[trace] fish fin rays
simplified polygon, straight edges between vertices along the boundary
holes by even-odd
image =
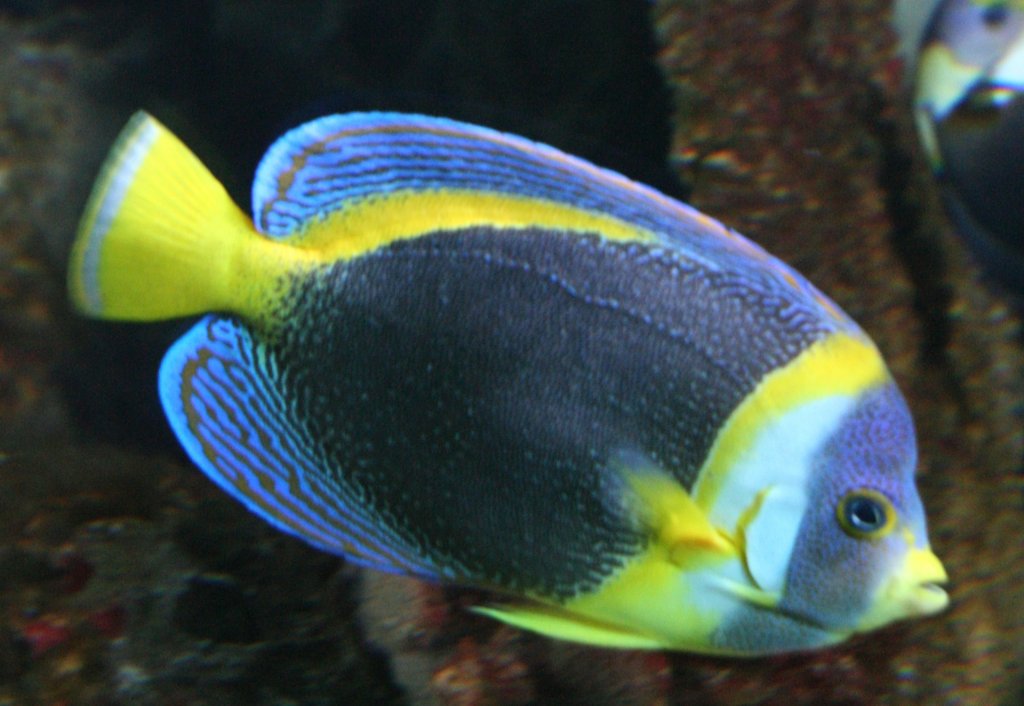
[[[431,578],[438,576],[436,568],[407,547],[361,505],[356,492],[327,470],[315,447],[281,393],[280,374],[273,354],[241,325],[228,318],[207,316],[175,343],[164,358],[159,375],[160,397],[171,425],[193,462],[223,490],[275,527],[300,538],[322,550],[346,556],[355,563],[387,571]]]
[[[153,320],[191,315],[229,307],[234,303],[227,268],[237,260],[237,253],[257,237],[250,221],[234,204],[223,187],[190,150],[152,116],[140,111],[125,126],[106,159],[80,222],[69,265],[69,295],[76,308],[87,315],[111,319]]]
[[[512,197],[504,205],[509,206],[516,197],[535,202],[553,202],[591,213],[604,213],[638,228],[656,230],[683,217],[697,218],[697,212],[643,185],[542,144],[520,137],[444,118],[381,112],[325,116],[289,131],[270,148],[259,165],[254,182],[252,196],[257,228],[274,237],[286,237],[301,230],[308,219],[322,217],[365,198],[378,199],[398,192],[407,193],[468,192]],[[500,217],[492,203],[487,204],[485,216]]]
[[[630,649],[658,649],[665,646],[656,639],[621,627],[603,623],[554,606],[539,604],[525,603],[482,606],[473,606],[472,611],[518,628],[538,633],[550,637],[597,646]]]
[[[645,185],[544,144],[500,131],[443,118],[388,112],[369,112],[324,116],[289,131],[270,147],[257,169],[252,191],[254,221],[258,231],[275,238],[298,238],[303,246],[328,257],[353,257],[393,241],[430,232],[482,226],[509,228],[539,227],[555,230],[598,233],[604,238],[669,246],[680,267],[745,272],[756,289],[792,295],[793,289],[819,302],[840,327],[857,330],[844,314],[794,270],[716,220]]]
[[[647,529],[668,554],[669,562],[681,567],[688,566],[691,560],[717,555],[724,557],[736,555],[737,550],[732,539],[711,523],[706,513],[694,500],[679,481],[642,454],[630,451],[616,454],[611,464],[612,469],[622,477],[625,487],[627,506],[639,523]]]

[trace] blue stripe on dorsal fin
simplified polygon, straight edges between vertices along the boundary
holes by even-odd
[[[208,315],[173,345],[162,362],[159,378],[160,397],[171,426],[191,458],[216,484],[270,524],[325,551],[346,556],[357,563],[384,570],[434,579],[445,573],[415,553],[360,504],[356,493],[344,483],[341,473],[328,470],[280,391],[279,370],[271,353],[240,324],[231,319]]]
[[[267,151],[257,171],[253,187],[254,222],[259,230],[272,237],[284,238],[302,231],[309,223],[375,198],[419,192],[473,193],[534,199],[616,219],[662,242],[707,271],[738,271],[752,291],[798,298],[834,320],[838,328],[858,330],[854,323],[795,270],[716,220],[653,189],[544,144],[491,129],[437,117],[385,112],[332,115],[304,124],[285,134]],[[532,225],[562,229],[565,225],[547,223],[541,217]]]
[[[442,118],[396,113],[354,113],[320,118],[285,133],[267,152],[257,170],[253,188],[253,211],[258,229],[269,235],[282,238],[299,230],[306,221],[329,214],[368,197],[384,195],[394,191],[466,190],[535,198],[614,216],[628,223],[657,232],[673,231],[688,223],[694,229],[716,228],[727,234],[726,228],[696,211],[644,185],[543,144],[487,128]]]

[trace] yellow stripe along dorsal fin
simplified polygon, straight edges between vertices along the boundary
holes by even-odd
[[[845,330],[857,331],[855,324],[801,275],[718,221],[651,188],[540,143],[487,128],[425,115],[378,112],[324,116],[289,131],[271,146],[257,169],[252,192],[255,227],[272,238],[286,239],[322,262],[353,258],[401,240],[414,239],[427,233],[474,228],[531,228],[595,234],[604,239],[644,243],[648,247],[668,246],[679,259],[706,271],[740,272],[753,290],[782,296]]]
[[[289,131],[272,145],[259,165],[253,184],[253,212],[258,230],[272,237],[283,238],[303,232],[310,223],[322,220],[366,202],[401,207],[404,200],[451,195],[480,195],[493,197],[477,217],[495,216],[500,220],[518,219],[525,225],[572,227],[572,223],[588,214],[617,229],[621,237],[637,237],[640,233],[689,219],[695,229],[716,225],[712,220],[650,188],[545,145],[494,130],[442,118],[394,113],[354,113],[322,117]],[[448,210],[435,208],[421,216],[424,233],[431,217],[447,228]]]
[[[252,192],[256,227],[271,238],[283,238],[326,261],[354,258],[397,241],[411,239],[431,232],[483,226],[498,228],[540,228],[596,233],[611,240],[657,242],[655,231],[680,222],[679,216],[711,220],[641,184],[527,139],[442,118],[392,113],[356,113],[323,117],[287,132],[269,149],[258,167]]]
[[[79,229],[69,270],[70,299],[81,312],[105,318],[152,320],[215,311],[237,312],[250,320],[266,318],[280,292],[280,277],[303,267],[354,257],[398,240],[416,238],[427,232],[475,227],[536,228],[592,233],[606,239],[669,246],[675,254],[701,268],[746,271],[757,289],[805,296],[843,328],[854,326],[799,275],[717,221],[628,178],[527,139],[447,119],[389,113],[362,113],[328,116],[296,128],[277,141],[262,160],[253,185],[254,222],[239,210],[218,182],[180,141],[149,114],[137,113],[122,132],[99,177]]]
[[[272,145],[259,165],[253,185],[253,210],[256,229],[273,238],[284,238],[327,261],[352,258],[397,241],[415,238],[430,232],[474,227],[533,228],[594,233],[606,239],[668,246],[679,257],[705,270],[743,271],[755,289],[799,297],[844,329],[856,326],[798,273],[718,221],[647,186],[546,145],[498,131],[443,118],[401,113],[353,113],[323,117],[293,129]]]

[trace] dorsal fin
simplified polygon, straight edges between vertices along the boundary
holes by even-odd
[[[447,119],[413,114],[374,112],[325,116],[289,131],[270,147],[257,169],[252,192],[255,227],[271,237],[284,238],[301,232],[311,223],[382,197],[407,194],[468,193],[566,207],[580,213],[615,220],[649,240],[660,240],[709,271],[723,269],[744,272],[755,291],[799,292],[799,297],[814,301],[843,328],[857,328],[840,310],[794,270],[716,220],[649,187],[538,142],[491,129]],[[564,217],[547,224],[541,207],[534,226],[566,227]],[[491,201],[485,207],[491,214],[501,209]]]
[[[269,523],[325,551],[343,555],[360,564],[393,572],[436,578],[445,573],[403,543],[386,525],[360,505],[358,494],[346,484],[340,472],[327,466],[280,392],[279,370],[269,350],[233,319],[207,315],[171,347],[160,366],[160,396],[171,425],[190,457],[215,483]]]
[[[540,199],[612,215],[641,228],[656,230],[679,227],[680,219],[693,221],[693,227],[725,227],[690,208],[650,188],[551,147],[524,138],[444,118],[395,113],[354,113],[328,116],[303,125],[285,134],[269,149],[258,168],[253,189],[253,211],[258,228],[271,236],[284,237],[298,230],[306,220],[327,215],[362,199],[397,191],[468,190]]]

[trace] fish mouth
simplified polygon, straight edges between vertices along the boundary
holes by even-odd
[[[931,549],[927,547],[910,547],[903,561],[882,585],[876,594],[869,609],[863,614],[855,632],[864,632],[878,628],[895,621],[936,614],[947,607],[950,599],[944,586],[948,581],[948,576],[943,565]]]
[[[909,604],[910,609],[907,617],[932,615],[941,611],[948,606],[950,599],[948,593],[943,586],[947,582],[930,581],[918,585],[913,593],[913,599]]]
[[[907,577],[912,583],[912,588],[906,597],[907,617],[931,615],[944,609],[949,604],[949,596],[944,587],[948,582],[948,576],[942,563],[929,548],[914,548],[909,550],[904,567]]]

